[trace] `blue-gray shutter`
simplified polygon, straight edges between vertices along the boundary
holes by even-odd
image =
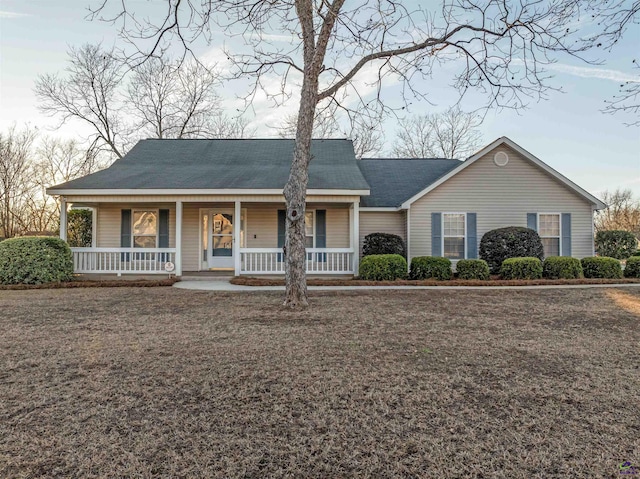
[[[169,209],[159,209],[159,223],[158,248],[169,248]]]
[[[527,213],[527,227],[534,230],[535,231],[537,231],[537,213]]]
[[[467,254],[467,258],[472,259],[476,259],[478,255],[477,228],[476,213],[467,213]]]
[[[315,244],[317,248],[326,248],[326,210],[316,210],[316,235]],[[317,261],[322,262],[326,262],[326,253],[319,253],[317,256]]]
[[[159,209],[158,236],[158,248],[169,248],[169,209]],[[160,253],[160,262],[166,262],[168,258],[165,253]]]
[[[562,233],[561,231],[562,239],[562,247],[561,256],[572,256],[571,243],[571,213],[562,213]]]
[[[126,248],[131,247],[131,217],[132,213],[131,209],[121,209],[121,247]],[[129,261],[129,254],[127,253],[125,254],[121,254],[121,261]]]
[[[431,218],[431,224],[432,256],[442,256],[442,217],[441,213],[432,213]]]
[[[278,210],[277,215],[277,247],[282,249],[285,245],[286,237],[286,210]],[[278,252],[277,257],[277,261],[279,262],[283,261],[283,254]]]

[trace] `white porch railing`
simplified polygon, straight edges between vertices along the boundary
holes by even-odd
[[[353,274],[353,259],[354,251],[349,248],[306,248],[306,272],[314,274]],[[285,270],[284,256],[281,248],[241,248],[240,252],[241,258],[241,274],[283,274]]]
[[[73,255],[74,273],[112,273],[167,274],[165,270],[165,263],[170,262],[175,263],[175,248],[71,248]]]

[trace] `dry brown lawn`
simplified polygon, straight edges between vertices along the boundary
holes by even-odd
[[[0,291],[0,478],[65,477],[230,477],[301,477],[306,478],[389,477],[478,478],[621,477],[617,465],[626,460],[640,464],[640,288],[540,291],[416,291],[313,293],[309,311],[285,312],[280,309],[281,293],[224,293],[184,291],[173,288],[103,288],[95,289]]]

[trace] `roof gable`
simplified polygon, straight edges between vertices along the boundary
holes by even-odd
[[[492,150],[502,145],[506,145],[517,152],[525,159],[544,171],[565,186],[592,204],[598,209],[606,208],[606,204],[580,187],[564,176],[505,136],[501,137],[485,147],[450,171],[433,182],[407,200],[402,203],[401,208],[406,210],[413,203],[448,180],[473,164]]]

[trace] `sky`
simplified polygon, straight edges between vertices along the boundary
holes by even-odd
[[[640,25],[633,25],[622,40],[610,54],[591,57],[605,62],[599,65],[591,65],[572,59],[561,58],[548,69],[552,75],[551,86],[561,88],[563,92],[550,92],[547,100],[531,102],[525,110],[492,110],[488,112],[480,128],[485,144],[505,135],[579,185],[597,196],[617,188],[630,188],[640,199],[640,127],[625,127],[626,117],[600,113],[607,99],[612,98],[622,81],[639,77],[632,67],[632,59],[640,59]],[[39,112],[33,89],[37,75],[64,71],[68,47],[101,41],[105,47],[118,45],[116,28],[108,23],[87,20],[87,6],[96,4],[98,0],[0,0],[0,131],[5,131],[13,124],[20,126],[27,123],[48,134],[67,137],[89,134],[81,124],[70,124],[56,131],[57,121]],[[428,95],[429,102],[412,104],[410,114],[421,114],[442,111],[458,99],[450,86],[455,65],[450,64],[438,70],[433,77],[420,86]],[[272,127],[280,119],[296,110],[295,100],[276,110],[262,98],[253,104],[252,126],[259,137],[277,136]],[[199,57],[223,63],[221,42],[210,45],[200,44],[195,50]],[[236,97],[246,85],[230,84],[223,88],[228,108],[234,109],[240,104]],[[164,0],[129,0],[135,8],[154,9],[164,5]],[[388,153],[392,146],[395,120],[387,120],[382,129],[387,132],[384,153]],[[391,98],[398,90],[398,85],[390,85],[385,93]],[[233,40],[224,39],[227,46],[233,47]]]

